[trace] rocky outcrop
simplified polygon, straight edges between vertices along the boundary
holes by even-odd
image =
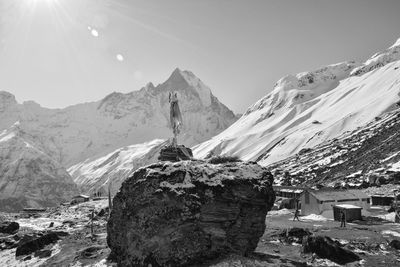
[[[336,263],[343,265],[352,262],[361,260],[359,256],[351,251],[343,248],[340,245],[340,243],[334,241],[330,238],[326,236],[308,236],[303,238],[303,253],[316,253],[319,257],[328,259]]]
[[[208,259],[216,258],[227,253],[246,254],[254,250],[265,229],[265,216],[272,207],[275,197],[272,187],[273,177],[265,168],[253,163],[234,162],[223,164],[215,164],[193,161],[183,161],[175,163],[158,163],[139,169],[123,183],[119,192],[113,200],[113,208],[107,227],[108,234],[107,241],[112,252],[110,256],[122,266],[177,266],[199,263]]]

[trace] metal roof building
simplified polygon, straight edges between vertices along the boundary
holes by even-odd
[[[360,190],[346,190],[326,189],[314,190],[310,189],[306,189],[302,195],[300,199],[301,203],[301,215],[320,214],[327,210],[332,210],[333,206],[343,204],[350,204],[358,206],[367,210],[370,206],[370,197]]]
[[[362,208],[354,205],[348,204],[341,204],[333,206],[333,210],[334,220],[337,221],[341,221],[341,212],[344,212],[345,214],[345,219],[348,223],[349,222],[356,220],[360,220],[362,219],[361,212]]]

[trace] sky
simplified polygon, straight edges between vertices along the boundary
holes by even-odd
[[[390,46],[400,37],[400,0],[167,0],[0,0],[0,89],[14,94],[19,102],[32,100],[47,108],[60,108],[75,104],[100,100],[113,91],[128,93],[139,89],[149,82],[156,85],[165,81],[176,67],[191,71],[211,88],[214,95],[236,113],[242,113],[251,105],[272,90],[274,83],[283,76],[316,69],[323,66],[349,60],[365,60],[373,54]]]

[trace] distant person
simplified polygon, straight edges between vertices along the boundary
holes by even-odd
[[[296,208],[293,220],[294,222],[296,218],[299,222],[300,221],[299,218],[299,210],[300,209]]]
[[[340,227],[346,227],[346,222],[345,213],[342,209],[340,216],[341,223]]]

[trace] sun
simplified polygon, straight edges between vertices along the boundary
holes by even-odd
[[[42,4],[46,3],[47,4],[52,4],[57,2],[60,0],[23,0],[27,3],[25,4],[33,5],[40,4],[38,3]]]
[[[25,1],[34,2],[55,2],[58,0],[27,0]]]

